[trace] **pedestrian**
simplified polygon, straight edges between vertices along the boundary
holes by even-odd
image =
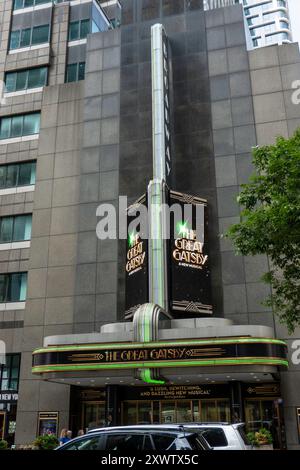
[[[71,439],[68,439],[67,434],[67,429],[65,428],[64,427],[61,431],[59,440],[60,446],[69,441]]]
[[[85,433],[83,429],[80,429],[77,434],[77,437],[83,436]]]
[[[67,440],[70,441],[72,438],[72,431],[70,430],[68,430],[66,436],[67,436]]]
[[[113,419],[112,414],[108,414],[106,421],[106,427],[108,427],[112,426]]]

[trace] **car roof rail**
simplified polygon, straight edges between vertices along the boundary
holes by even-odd
[[[179,425],[189,426],[194,425],[230,425],[234,423],[224,422],[220,422],[216,421],[212,422],[197,421],[193,422],[179,423]],[[243,424],[241,423],[235,423],[238,424]]]

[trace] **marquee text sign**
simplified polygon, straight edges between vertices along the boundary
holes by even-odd
[[[240,342],[234,338],[231,342],[214,341],[204,344],[200,342],[167,344],[163,343],[136,344],[108,345],[101,345],[93,348],[83,347],[57,348],[38,350],[33,354],[33,372],[41,372],[55,370],[95,369],[138,368],[144,367],[151,368],[202,365],[232,365],[246,363],[287,365],[287,353],[285,343],[278,340],[261,340],[251,341],[246,339]]]
[[[229,397],[230,390],[227,384],[210,385],[202,384],[200,385],[171,385],[147,387],[140,387],[128,388],[124,387],[122,390],[122,396],[124,400],[166,400],[197,399],[220,398]]]

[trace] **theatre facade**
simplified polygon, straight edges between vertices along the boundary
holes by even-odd
[[[241,186],[252,175],[251,148],[274,143],[278,135],[291,136],[300,123],[300,106],[292,105],[293,83],[300,75],[300,54],[296,43],[247,51],[242,5],[236,5],[204,11],[202,0],[123,0],[119,2],[95,2],[87,9],[88,2],[64,2],[52,6],[52,52],[43,59],[49,70],[48,84],[27,101],[33,110],[40,109],[40,129],[33,148],[16,153],[15,142],[7,142],[5,162],[25,158],[36,162],[35,186],[30,189],[32,220],[30,250],[25,261],[20,259],[20,270],[27,272],[27,291],[22,310],[17,311],[14,322],[0,321],[0,337],[6,344],[10,364],[9,387],[0,391],[0,428],[2,435],[18,445],[31,443],[36,435],[68,428],[75,433],[110,422],[114,424],[209,422],[245,422],[248,432],[264,427],[272,431],[275,448],[300,449],[300,368],[292,358],[300,332],[290,335],[262,302],[271,291],[260,279],[270,266],[267,257],[237,257],[230,242],[221,236],[230,225],[239,221],[240,209],[236,199]],[[72,22],[82,21],[103,3],[104,24],[114,25],[74,41],[68,34]],[[105,210],[115,212],[115,237],[103,237]],[[60,69],[73,65],[77,63],[77,80],[71,82]],[[12,113],[20,97],[7,97]],[[136,224],[137,213],[143,208],[147,212],[140,224]],[[57,34],[66,40],[55,48]],[[11,58],[7,58],[5,68],[12,68]],[[120,196],[127,196],[125,206]]]
[[[272,338],[272,328],[260,326],[238,326],[225,319],[190,318],[183,320],[162,320],[158,322],[157,339],[146,342],[137,341],[136,331],[132,322],[103,325],[100,333],[78,336],[45,338],[45,347],[35,351],[33,361],[33,373],[41,375],[47,381],[71,385],[70,426],[74,429],[88,429],[105,424],[108,416],[111,416],[113,424],[135,424],[201,422],[246,422],[249,430],[256,430],[263,426],[273,430],[275,447],[286,448],[283,410],[279,371],[288,368],[286,342]],[[150,311],[152,304],[146,304]]]

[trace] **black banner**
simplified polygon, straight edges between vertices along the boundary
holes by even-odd
[[[127,229],[128,237],[126,243],[126,249],[125,272],[126,280],[125,311],[125,318],[127,319],[132,317],[136,309],[141,305],[148,302],[148,244],[147,233],[142,232],[148,225],[146,220],[140,225],[131,227],[132,225],[140,215],[139,209],[142,205],[147,208],[147,197],[144,195],[134,204],[127,209]]]
[[[192,313],[194,316],[198,314],[203,314],[207,315],[212,313],[211,297],[210,274],[208,247],[208,236],[207,203],[199,198],[188,195],[170,191],[170,206],[176,205],[180,208],[182,216],[179,220],[175,209],[171,211],[171,245],[170,249],[171,279],[171,309],[176,312]]]
[[[0,402],[17,402],[18,400],[18,391],[6,390],[0,390]]]

